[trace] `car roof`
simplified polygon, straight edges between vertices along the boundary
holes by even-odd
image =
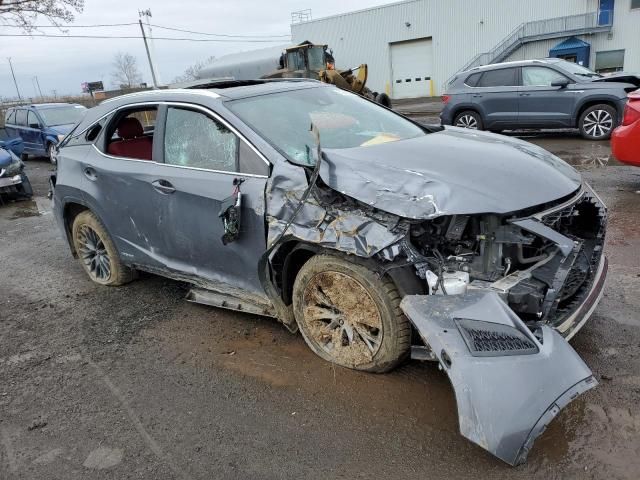
[[[200,101],[213,102],[220,102],[280,92],[298,90],[308,88],[329,87],[330,85],[315,80],[305,79],[294,79],[252,80],[238,81],[226,79],[222,81],[204,83],[185,88],[147,90],[123,95],[104,100],[97,106],[90,109],[88,114],[82,119],[78,126],[79,132],[83,131],[98,120],[114,110],[126,107],[133,104],[155,103],[165,101],[194,103]]]
[[[524,60],[505,62],[498,63],[480,66],[464,71],[463,73],[480,72],[490,70],[498,69],[508,67],[512,67],[532,65],[541,64],[552,64],[560,62],[564,60],[557,58],[545,58],[543,59],[538,59]]]
[[[102,101],[100,105],[113,104],[125,104],[133,101],[138,102],[152,102],[168,96],[179,96],[190,97],[199,95],[222,100],[243,98],[271,93],[316,87],[326,85],[316,80],[290,78],[292,79],[261,79],[253,80],[213,79],[196,82],[185,88],[148,90],[119,96]]]
[[[67,106],[82,106],[82,105],[75,103],[69,103],[59,102],[57,103],[50,103],[34,104],[30,105],[31,108],[40,109],[45,109],[62,107]]]

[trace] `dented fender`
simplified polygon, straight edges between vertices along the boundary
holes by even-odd
[[[461,434],[510,465],[517,465],[524,462],[534,442],[560,410],[580,394],[596,386],[597,382],[588,367],[563,337],[547,325],[541,327],[541,340],[534,336],[514,312],[494,292],[472,290],[463,295],[436,296],[416,295],[404,297],[400,306],[427,345],[431,348],[450,380],[455,393]]]

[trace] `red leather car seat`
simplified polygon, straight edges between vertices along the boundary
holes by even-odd
[[[152,150],[153,142],[151,138],[144,136],[144,130],[139,120],[132,117],[125,117],[118,122],[117,133],[121,140],[111,142],[108,146],[108,153],[115,156],[147,160],[152,160]]]

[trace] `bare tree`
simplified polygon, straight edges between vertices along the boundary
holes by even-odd
[[[80,13],[83,11],[85,0],[0,0],[0,24],[17,26],[28,32],[35,30],[34,24],[39,17],[44,17],[52,24],[60,27],[65,23],[71,23],[74,19],[74,12]]]
[[[186,69],[182,75],[175,77],[172,83],[176,83],[187,82],[193,80],[197,80],[202,69],[204,68],[215,60],[215,56],[209,56],[206,60],[198,62],[190,66]]]
[[[114,56],[113,65],[112,78],[114,83],[121,88],[131,88],[140,84],[142,78],[139,70],[138,69],[136,57],[128,53],[119,52]]]

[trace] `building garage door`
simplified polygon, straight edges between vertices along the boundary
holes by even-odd
[[[430,95],[430,81],[432,73],[433,60],[432,39],[428,38],[391,44],[392,90],[392,98],[398,99],[403,98],[423,97]]]

